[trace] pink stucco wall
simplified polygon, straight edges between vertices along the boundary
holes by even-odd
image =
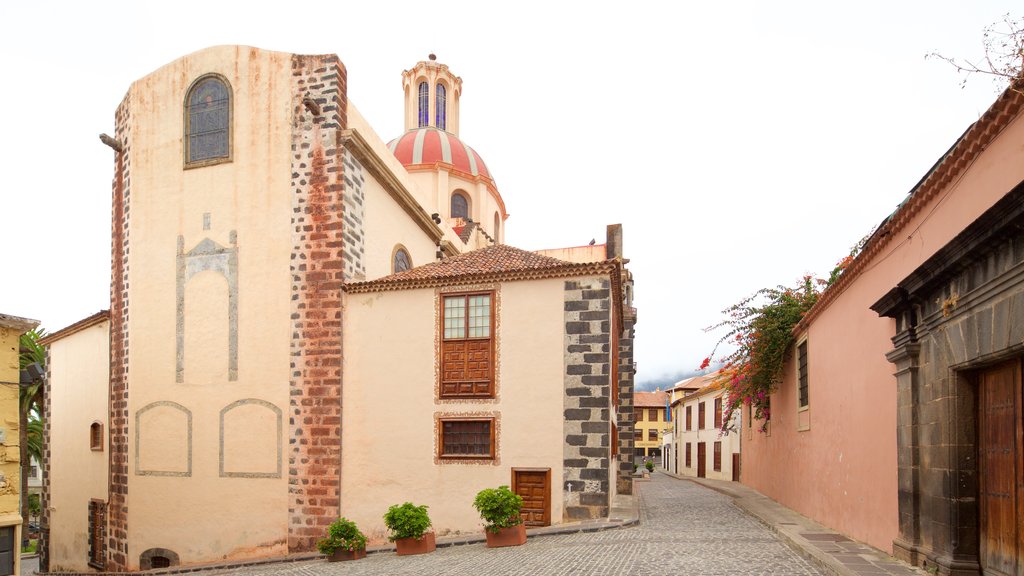
[[[890,553],[898,530],[896,450],[896,384],[893,367],[884,357],[892,348],[893,320],[879,317],[869,307],[1024,179],[1024,119],[1018,116],[996,134],[982,154],[951,175],[949,182],[903,226],[888,236],[886,244],[866,262],[853,282],[841,288],[843,292],[813,318],[807,327],[809,366],[809,415],[798,415],[795,375],[791,357],[778,391],[772,397],[772,420],[770,434],[743,434],[742,482],[816,521]],[[798,431],[798,423],[809,421],[809,429]],[[983,148],[988,137],[978,140]]]

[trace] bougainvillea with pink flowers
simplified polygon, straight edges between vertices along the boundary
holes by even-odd
[[[737,410],[746,405],[751,406],[751,417],[762,421],[760,431],[766,431],[770,417],[770,396],[780,383],[788,349],[794,340],[793,332],[796,326],[817,301],[821,293],[835,282],[854,260],[870,238],[870,233],[854,246],[849,255],[841,259],[825,280],[807,274],[793,287],[780,286],[762,289],[723,311],[727,319],[709,328],[705,331],[726,330],[709,357],[704,359],[699,369],[704,370],[717,361],[723,365],[718,377],[726,391],[723,408],[723,434],[735,426],[733,417]],[[722,345],[732,348],[731,352],[720,358],[714,356]]]

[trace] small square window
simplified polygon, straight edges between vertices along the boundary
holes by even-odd
[[[658,430],[654,429],[649,429],[648,432],[648,440],[651,441],[657,441],[658,439]]]
[[[494,428],[494,418],[488,418],[476,419],[464,418],[456,419],[441,419],[439,424],[440,430],[439,457],[443,459],[493,459],[495,455]]]

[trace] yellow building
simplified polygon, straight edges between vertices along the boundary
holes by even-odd
[[[654,392],[634,392],[634,441],[635,457],[661,457],[662,435],[670,429],[670,425],[667,415],[669,393],[658,390]]]
[[[19,396],[20,368],[19,363],[20,336],[38,326],[38,321],[4,314],[0,314],[0,456],[0,543],[0,574],[20,574],[21,529],[23,520],[20,511],[21,468],[19,439],[20,431]]]
[[[524,510],[531,525],[606,517],[615,491],[631,491],[632,455],[629,400],[633,392],[631,276],[623,254],[621,225],[608,225],[606,244],[532,253],[505,245],[506,202],[481,155],[458,137],[463,80],[432,56],[403,73],[405,132],[387,143],[348,100],[348,71],[336,55],[301,55],[222,45],[184,56],[133,82],[116,112],[114,134],[101,139],[114,150],[111,299],[109,316],[95,316],[52,339],[51,448],[55,456],[47,493],[55,508],[47,519],[51,544],[42,569],[126,571],[283,555],[311,550],[333,520],[345,515],[377,542],[385,538],[382,516],[389,505],[411,500],[427,505],[438,534],[480,530],[472,498],[483,487],[507,484],[530,500]]]

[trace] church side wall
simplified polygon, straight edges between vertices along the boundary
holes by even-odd
[[[809,408],[805,415],[798,414],[795,371],[788,365],[782,384],[772,398],[771,435],[754,432],[749,440],[744,438],[742,481],[785,505],[828,526],[890,553],[898,533],[897,487],[897,404],[895,371],[884,355],[893,348],[894,320],[879,317],[869,307],[1024,179],[1024,121],[1018,116],[997,136],[977,159],[969,164],[908,222],[840,295],[812,321],[807,331],[809,356]]]
[[[496,398],[480,400],[440,400],[437,394],[439,290],[426,289],[346,294],[345,359],[346,385],[344,389],[342,515],[355,521],[373,539],[387,536],[381,518],[389,505],[410,501],[428,506],[435,530],[441,535],[456,532],[481,532],[481,521],[471,502],[480,488],[511,485],[512,468],[548,468],[551,472],[551,519],[557,524],[563,516],[563,401],[563,331],[563,279],[552,279],[461,287],[470,290],[495,290],[497,341]],[[494,416],[496,428],[496,458],[492,461],[458,462],[437,460],[437,419],[444,416]]]
[[[411,266],[416,267],[436,261],[437,246],[372,175],[358,167],[358,173],[365,174],[365,183],[364,226],[366,241],[365,261],[366,265],[366,280],[371,280],[391,274],[394,250],[399,243],[405,247],[411,259]],[[391,154],[385,147],[383,153]]]
[[[108,443],[104,433],[101,451],[90,448],[90,428],[95,423],[100,423],[105,434],[108,428],[107,392],[108,386],[109,322],[102,322],[54,342],[49,346],[47,367],[49,372],[47,387],[49,411],[47,421],[50,425],[48,479],[50,487],[47,504],[49,515],[49,559],[51,571],[92,571],[88,564],[90,547],[89,506],[91,500],[107,501],[108,487],[107,469]]]
[[[290,322],[292,293],[288,271],[292,260],[291,185],[292,113],[297,103],[293,93],[291,55],[238,47],[216,47],[179,59],[134,84],[131,89],[131,211],[126,211],[124,233],[132,265],[126,266],[126,361],[132,368],[126,375],[126,427],[117,426],[127,445],[127,487],[121,496],[127,511],[127,551],[124,568],[138,569],[143,552],[157,547],[175,553],[182,564],[287,553],[289,490],[283,452],[288,436],[282,420],[289,407]],[[183,102],[191,82],[208,72],[222,75],[232,87],[232,161],[211,166],[183,169]]]

